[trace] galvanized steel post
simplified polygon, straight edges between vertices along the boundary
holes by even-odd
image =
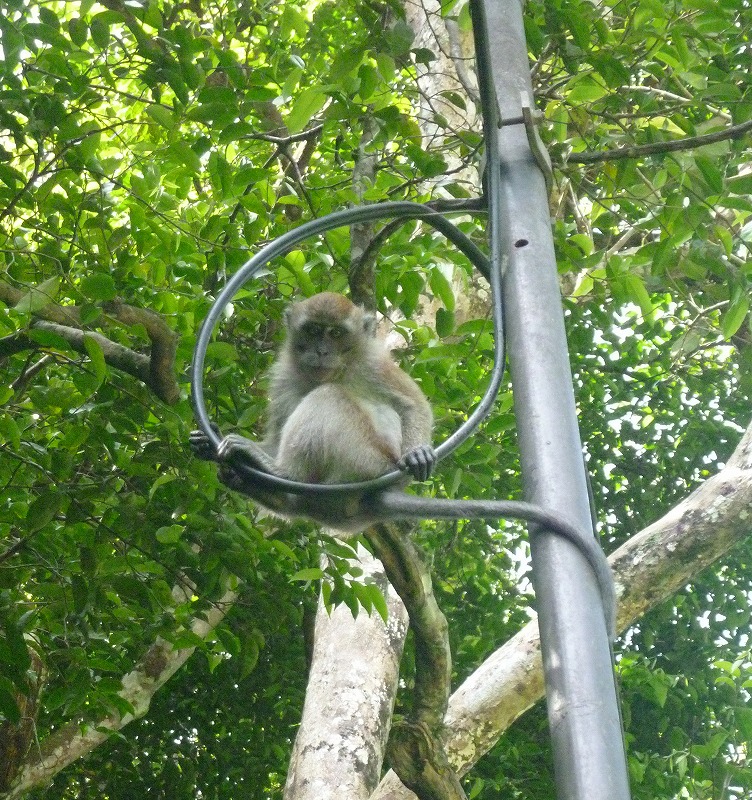
[[[488,177],[489,184],[497,184],[497,198],[489,197],[490,226],[501,239],[501,262],[505,262],[504,289],[505,321],[526,500],[555,512],[587,534],[592,529],[585,472],[574,397],[542,160],[522,119],[526,99],[533,96],[520,0],[475,0],[475,26],[482,80],[491,78],[493,93],[483,92],[497,107],[485,110],[488,146],[497,148],[499,176]],[[537,598],[549,718],[554,754],[557,795],[560,800],[629,800],[629,786],[611,654],[599,592],[592,570],[578,549],[559,536],[541,531],[532,540],[533,578]]]

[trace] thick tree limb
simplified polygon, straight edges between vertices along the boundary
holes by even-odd
[[[81,329],[42,320],[38,320],[32,323],[30,330],[40,330],[52,333],[65,340],[70,347],[77,352],[86,354],[85,339],[89,338],[97,343],[101,349],[106,362],[114,368],[132,375],[148,385],[150,374],[149,358],[111,340],[97,332],[86,332]],[[19,350],[38,348],[40,343],[27,333],[23,331],[0,342],[0,353],[7,354],[13,347]],[[7,349],[3,346],[7,340]]]
[[[704,569],[721,558],[752,533],[752,429],[750,425],[727,465],[663,517],[632,538],[609,557],[614,570],[619,598],[618,627],[623,630],[648,610],[671,596]],[[447,752],[454,769],[463,774],[489,750],[512,723],[544,695],[537,621],[533,621],[485,661],[451,696],[445,723]],[[394,774],[389,772],[373,796],[373,800],[409,800],[415,796],[402,786]]]
[[[0,725],[0,792],[6,791],[14,781],[19,770],[24,763],[35,739],[36,722],[40,704],[40,698],[47,679],[47,668],[32,639],[27,639],[29,666],[27,672],[27,684],[25,692],[15,691],[14,697],[17,704],[20,718],[18,722],[4,720]]]
[[[285,800],[367,800],[378,784],[391,723],[393,704],[397,690],[400,660],[407,628],[407,616],[403,605],[393,589],[389,588],[382,566],[362,545],[359,549],[359,564],[366,576],[381,588],[387,601],[388,617],[386,624],[375,611],[370,616],[362,611],[355,620],[349,608],[343,605],[329,612],[320,601],[315,626],[314,650],[301,722],[296,736],[284,793]]]
[[[111,732],[119,731],[129,723],[144,716],[156,691],[180,669],[194,652],[195,647],[176,649],[166,640],[158,638],[135,668],[123,678],[120,696],[132,706],[133,712],[124,715],[114,714],[104,719],[86,723],[82,721],[71,722],[56,730],[39,744],[39,748],[32,747],[29,753],[29,761],[20,771],[9,792],[0,796],[4,800],[16,800],[34,788],[48,784],[57,773],[107,740]],[[229,589],[219,601],[212,606],[202,618],[194,618],[190,631],[205,639],[225,616],[236,598],[236,593]]]
[[[35,317],[64,325],[81,327],[80,310],[74,306],[60,306],[50,301],[47,305],[35,312]],[[10,307],[15,306],[32,291],[34,287],[17,288],[4,280],[0,280],[0,301]]]
[[[147,384],[158,397],[168,404],[175,404],[179,398],[179,388],[175,379],[175,359],[179,335],[169,327],[161,316],[149,310],[128,305],[119,300],[105,304],[104,309],[123,323],[129,325],[137,324],[143,326],[150,341],[149,376]]]

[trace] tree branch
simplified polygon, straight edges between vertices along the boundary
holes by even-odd
[[[420,552],[410,537],[410,526],[390,523],[372,526],[364,534],[384,568],[389,581],[405,605],[415,639],[415,669],[412,711],[409,718],[393,725],[388,748],[389,761],[403,783],[414,791],[421,800],[464,800],[465,796],[457,777],[449,765],[441,737],[450,689],[451,663],[447,622],[435,599],[430,572]]]
[[[31,329],[50,331],[64,339],[77,352],[86,353],[84,339],[88,337],[97,341],[102,350],[106,362],[114,368],[132,375],[146,384],[163,402],[172,405],[179,400],[179,388],[175,376],[175,358],[179,337],[160,316],[149,310],[131,306],[118,299],[103,304],[103,310],[111,316],[126,325],[142,325],[150,341],[150,355],[146,356],[110,340],[101,333],[83,331],[79,309],[75,306],[61,306],[51,302],[34,312],[35,321],[31,325]],[[21,331],[0,340],[0,357],[6,357],[28,349],[38,349],[41,345],[26,331]],[[29,293],[0,280],[0,300],[13,307]]]
[[[119,300],[108,303],[103,308],[122,322],[129,325],[136,324],[142,325],[145,329],[151,345],[149,363],[149,377],[147,384],[163,401],[172,405],[179,400],[179,388],[175,379],[175,357],[179,338],[177,333],[171,329],[159,315],[149,310],[128,305]]]
[[[634,159],[657,154],[662,154],[693,149],[726,140],[742,138],[752,129],[752,120],[744,122],[712,133],[665,142],[658,142],[645,145],[591,152],[572,153],[567,156],[566,163],[573,163],[586,164],[625,159]]]
[[[363,800],[371,795],[381,779],[383,760],[392,719],[393,705],[399,681],[399,666],[407,629],[408,619],[402,602],[388,582],[382,565],[364,546],[358,545],[358,564],[364,572],[358,580],[378,585],[387,601],[388,615],[385,622],[375,611],[370,614],[361,611],[356,618],[345,604],[328,610],[321,599],[316,617],[312,656],[302,716],[295,740],[284,791],[284,800],[338,800],[342,798]]]

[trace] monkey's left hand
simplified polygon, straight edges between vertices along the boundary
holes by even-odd
[[[398,466],[400,470],[411,473],[416,480],[422,481],[427,479],[431,474],[436,463],[436,454],[432,446],[428,445],[419,445],[407,451],[398,462]]]

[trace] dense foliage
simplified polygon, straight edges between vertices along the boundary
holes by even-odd
[[[6,1],[0,11],[0,484],[0,733],[23,729],[22,716],[33,716],[34,675],[46,675],[31,741],[40,741],[69,721],[95,725],[112,712],[127,713],[120,682],[158,637],[199,651],[156,697],[148,715],[60,774],[43,797],[280,797],[305,680],[304,624],[316,596],[315,576],[321,546],[332,555],[332,580],[351,604],[341,550],[306,527],[260,523],[246,501],[220,487],[214,466],[191,460],[185,445],[192,422],[186,375],[196,330],[218,288],[253,252],[299,222],[360,201],[462,199],[478,194],[468,171],[447,170],[448,162],[478,167],[479,128],[416,116],[419,80],[434,54],[416,47],[397,3],[322,2]],[[748,246],[752,233],[749,121],[752,114],[751,12],[747,0],[612,3],[548,0],[527,5],[527,28],[543,128],[556,168],[552,208],[584,440],[608,550],[667,510],[727,458],[749,417],[752,370]],[[752,735],[749,599],[752,555],[747,547],[629,630],[618,650],[634,798],[739,798],[752,790],[747,754]],[[400,356],[435,404],[438,440],[456,428],[484,386],[492,352],[489,321],[460,311],[453,273],[469,282],[468,265],[439,236],[411,222],[379,244],[374,300],[405,340]],[[347,289],[351,264],[349,230],[338,230],[289,254],[239,296],[208,356],[207,399],[219,424],[257,430],[263,416],[264,374],[279,338],[282,308],[292,295]],[[468,524],[424,528],[442,606],[450,619],[457,677],[463,677],[528,618],[522,531]],[[516,496],[519,490],[510,395],[506,393],[483,431],[440,468],[431,491],[456,496]],[[516,725],[466,782],[472,797],[552,797],[544,713],[538,708]],[[192,634],[188,625],[237,585],[241,598],[207,642]],[[467,215],[461,226],[483,243],[483,217]],[[449,3],[443,11],[467,30],[467,8]],[[371,180],[352,181],[368,154],[376,164]],[[454,87],[442,97],[462,113],[470,104]],[[442,130],[435,142],[422,137],[426,121]]]

